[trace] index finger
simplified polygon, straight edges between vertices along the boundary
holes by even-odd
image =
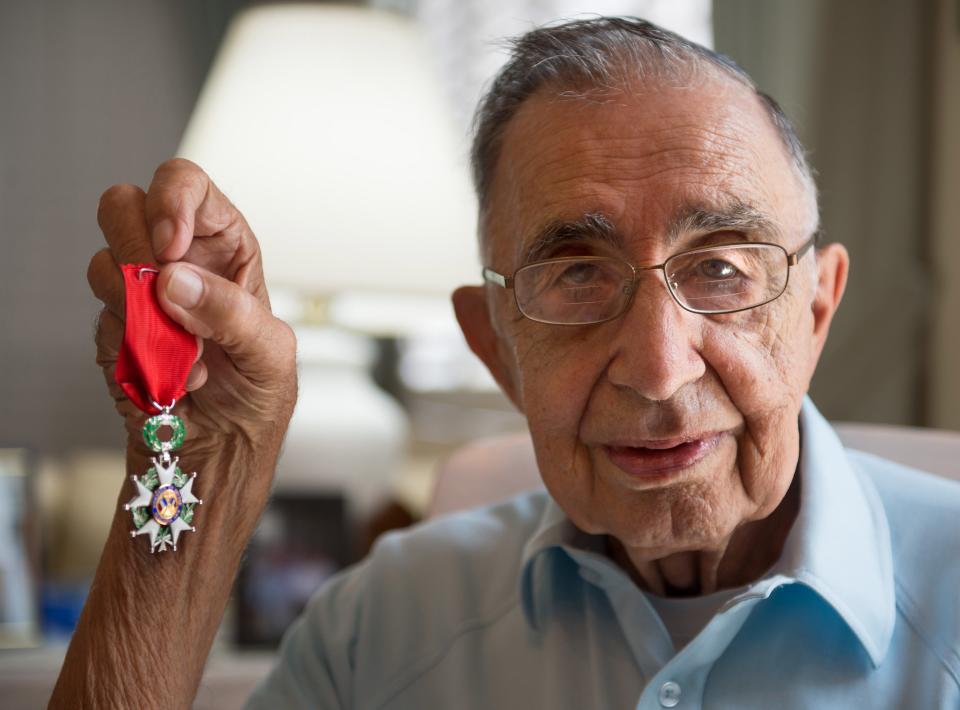
[[[201,168],[191,161],[181,158],[174,158],[163,163],[157,169],[146,196],[146,219],[154,251],[158,260],[170,262],[182,259],[187,252],[195,236],[215,236],[224,240],[223,251],[234,251],[240,246],[249,246],[256,241],[244,218]]]
[[[154,257],[144,217],[144,191],[134,185],[120,184],[112,186],[105,191],[100,199],[97,216],[98,223],[113,256],[117,264],[130,263],[153,263]]]

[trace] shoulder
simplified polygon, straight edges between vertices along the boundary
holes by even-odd
[[[537,529],[547,504],[546,492],[525,494],[497,505],[441,517],[382,537],[363,561],[333,578],[313,596],[306,609],[284,637],[280,661],[252,698],[248,707],[348,707],[374,705],[432,668],[461,641],[475,641],[493,627],[515,631],[519,601],[519,579],[525,546]]]
[[[547,503],[546,492],[527,493],[500,504],[440,517],[404,530],[383,535],[365,560],[337,577],[314,596],[290,637],[301,636],[324,657],[327,669],[339,665],[335,658],[346,655],[339,664],[355,699],[369,693],[381,695],[423,673],[462,641],[480,641],[489,630],[516,623],[520,609],[520,576],[525,546],[537,529]]]
[[[490,506],[449,514],[397,531],[390,532],[379,538],[366,559],[346,575],[354,577],[350,585],[368,606],[396,611],[398,607],[417,605],[426,600],[434,614],[445,611],[451,615],[481,616],[516,598],[525,547],[538,528],[547,504],[547,492],[535,491]]]
[[[390,554],[402,550],[409,554],[424,550],[441,551],[452,547],[458,550],[466,548],[476,553],[495,548],[502,552],[502,545],[518,543],[521,549],[540,523],[546,508],[548,499],[546,491],[536,490],[522,494],[495,504],[442,515],[401,530],[388,533],[379,539],[372,554]]]
[[[952,659],[955,672],[960,673],[960,483],[858,451],[848,450],[848,458],[864,482],[868,493],[875,491],[882,505],[889,527],[898,614],[902,616],[932,651],[942,659]]]
[[[901,465],[892,461],[859,451],[847,450],[848,458],[862,480],[866,480],[879,497],[890,526],[892,543],[895,555],[905,563],[904,554],[923,552],[922,559],[914,562],[948,562],[957,567],[957,543],[960,538],[960,482]]]
[[[375,587],[388,582],[394,591],[414,604],[421,594],[428,587],[436,609],[438,599],[453,614],[484,615],[517,597],[520,570],[526,545],[538,527],[547,502],[547,493],[537,490],[494,505],[443,516],[400,531],[384,535],[374,547],[368,560],[368,574]]]

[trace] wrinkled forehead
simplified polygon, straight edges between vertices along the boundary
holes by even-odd
[[[808,195],[771,121],[752,91],[731,81],[705,80],[685,86],[640,87],[574,97],[543,90],[522,105],[505,129],[485,211],[481,223],[486,261],[504,269],[517,268],[531,251],[535,242],[560,225],[600,216],[617,232],[631,258],[654,259],[713,226],[724,229],[725,219],[756,227],[768,241],[783,241],[813,227]]]

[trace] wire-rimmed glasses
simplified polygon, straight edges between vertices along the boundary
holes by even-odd
[[[629,308],[641,271],[662,270],[669,293],[681,308],[698,314],[719,314],[739,312],[763,305],[776,299],[786,290],[791,269],[815,243],[815,234],[792,254],[778,244],[759,242],[746,242],[697,248],[674,254],[661,264],[646,266],[635,266],[623,260],[605,256],[558,257],[524,265],[511,276],[505,276],[488,267],[483,268],[482,274],[485,281],[513,290],[518,309],[527,318],[542,323],[562,325],[580,325],[600,323],[617,318]]]

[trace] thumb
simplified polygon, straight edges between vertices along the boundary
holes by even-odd
[[[201,338],[212,340],[218,344],[244,374],[256,379],[267,377],[279,367],[286,365],[296,348],[294,336],[287,324],[273,316],[268,307],[246,290],[231,281],[195,265],[180,262],[162,266],[158,279],[157,293],[161,306],[166,313],[189,332]]]

